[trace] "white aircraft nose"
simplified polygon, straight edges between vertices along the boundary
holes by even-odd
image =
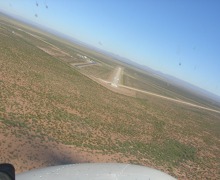
[[[108,180],[144,180],[148,179],[155,180],[171,180],[176,179],[160,171],[150,168],[142,166],[132,165],[128,164],[106,163],[88,163],[84,164],[78,164],[58,166],[51,167],[34,170],[17,175],[17,180],[31,180],[29,179],[36,180],[71,180],[75,179],[80,180],[88,180],[86,179],[95,180],[101,180],[99,179]]]

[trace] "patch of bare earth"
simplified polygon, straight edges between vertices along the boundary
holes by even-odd
[[[3,127],[5,128],[4,132],[0,131],[0,154],[1,152],[0,161],[2,163],[12,163],[15,167],[16,173],[20,173],[32,169],[46,167],[50,166],[67,164],[101,162],[121,162],[128,163],[136,157],[127,157],[120,153],[109,154],[105,154],[101,151],[93,150],[83,147],[82,148],[70,145],[66,145],[52,141],[42,141],[41,138],[31,136],[27,137],[16,137],[7,127]],[[1,126],[4,126],[4,124],[0,123]]]

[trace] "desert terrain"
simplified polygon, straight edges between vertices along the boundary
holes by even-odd
[[[14,164],[17,174],[34,168],[73,163],[94,162],[114,162],[138,164],[158,169],[180,179],[219,179],[220,155],[220,108],[177,87],[168,84],[161,79],[147,72],[142,71],[114,59],[108,56],[79,45],[68,42],[52,35],[14,21],[4,17],[0,17],[0,161]]]

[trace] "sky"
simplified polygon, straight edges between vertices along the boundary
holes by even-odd
[[[137,63],[176,77],[220,96],[220,0],[126,0],[40,0],[36,1],[30,0],[0,0],[0,11],[16,16],[58,31],[88,44],[113,53],[129,59]]]

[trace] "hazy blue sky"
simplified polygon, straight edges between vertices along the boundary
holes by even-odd
[[[128,58],[136,62],[184,80],[203,88],[216,94],[220,95],[220,0],[164,0],[58,0],[40,0],[36,1],[28,0],[0,0],[0,11],[16,14],[24,18],[51,28],[69,35],[86,43]],[[36,13],[39,17],[34,17]]]

